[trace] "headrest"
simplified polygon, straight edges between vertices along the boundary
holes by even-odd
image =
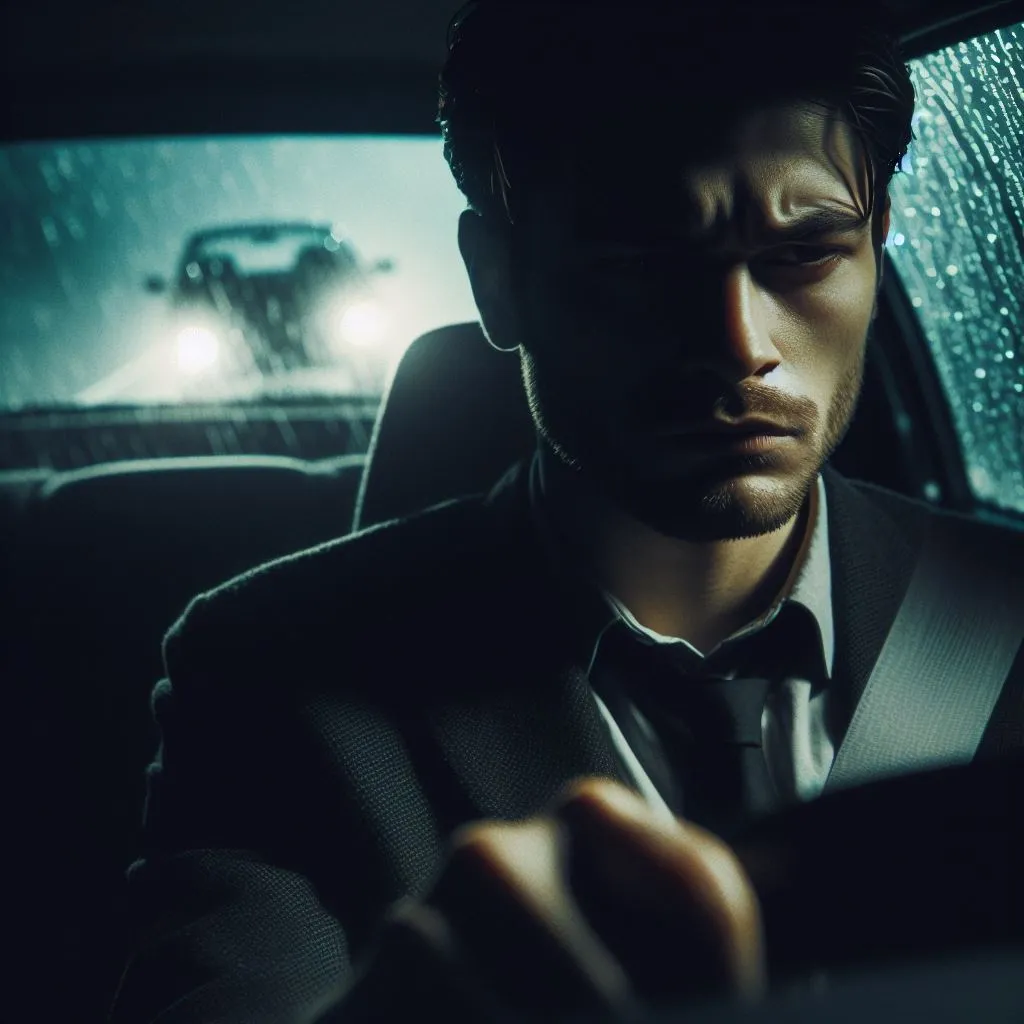
[[[378,415],[356,504],[353,526],[358,530],[421,510],[448,499],[489,490],[512,464],[530,454],[535,448],[535,431],[522,386],[518,354],[499,352],[489,345],[478,322],[452,325],[429,332],[412,343],[399,362]]]
[[[35,545],[35,563],[63,581],[79,580],[86,590],[148,587],[144,604],[158,602],[162,593],[173,593],[185,600],[193,593],[208,588],[256,564],[344,535],[348,530],[364,459],[356,454],[314,463],[284,457],[236,456],[201,458],[171,458],[109,464],[53,475],[39,490],[30,509],[27,535]]]

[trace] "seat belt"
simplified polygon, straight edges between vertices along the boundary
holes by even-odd
[[[895,775],[972,761],[1024,636],[1024,589],[1019,560],[1008,573],[1006,563],[975,550],[966,535],[972,531],[961,521],[935,517],[931,524],[907,591],[836,756],[824,788],[826,792]]]

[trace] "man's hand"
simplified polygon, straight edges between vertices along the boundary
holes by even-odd
[[[382,926],[378,943],[343,1001],[337,1020],[388,1019],[419,1011],[438,1011],[465,1021],[479,1014],[495,1018],[505,1010],[536,1020],[577,1013],[626,1013],[638,1002],[655,1005],[717,994],[755,997],[763,990],[765,973],[759,907],[751,883],[733,852],[717,838],[695,826],[661,821],[631,790],[605,779],[584,779],[572,785],[544,815],[518,823],[477,822],[456,832],[436,884],[423,900],[399,903]]]

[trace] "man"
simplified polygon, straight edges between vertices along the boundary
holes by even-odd
[[[638,1003],[726,992],[757,995],[765,982],[759,906],[746,868],[725,843],[760,815],[819,795],[908,584],[932,511],[887,493],[851,485],[825,466],[854,412],[883,266],[888,183],[909,142],[913,95],[905,65],[860,7],[825,22],[813,7],[757,9],[729,0],[708,13],[678,12],[672,5],[488,0],[458,20],[442,82],[441,120],[449,163],[469,202],[458,236],[485,331],[495,347],[517,351],[539,442],[536,460],[513,470],[489,495],[466,498],[269,566],[196,600],[165,642],[167,676],[154,695],[163,744],[150,776],[145,848],[130,883],[143,928],[114,1011],[115,1022],[385,1020],[425,1011],[465,1020],[490,1013],[624,1012]],[[1017,557],[1020,537],[967,523],[990,559]],[[1009,750],[999,711],[980,747]]]

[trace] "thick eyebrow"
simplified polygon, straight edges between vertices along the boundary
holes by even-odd
[[[809,241],[829,235],[850,233],[863,229],[871,218],[854,210],[835,207],[819,207],[798,218],[782,223],[773,223],[763,220],[755,232],[762,244],[779,245]],[[580,241],[584,247],[612,251],[648,250],[652,248],[676,250],[681,246],[688,248],[695,245],[712,247],[723,244],[728,225],[723,220],[701,236],[685,238],[674,232],[668,235],[645,237],[634,235],[630,229],[608,232],[608,224],[588,225],[589,230],[584,230]]]
[[[829,207],[824,207],[815,210],[802,218],[782,224],[763,224],[763,232],[773,243],[799,242],[830,234],[849,233],[863,228],[869,221],[869,217],[855,211]]]

